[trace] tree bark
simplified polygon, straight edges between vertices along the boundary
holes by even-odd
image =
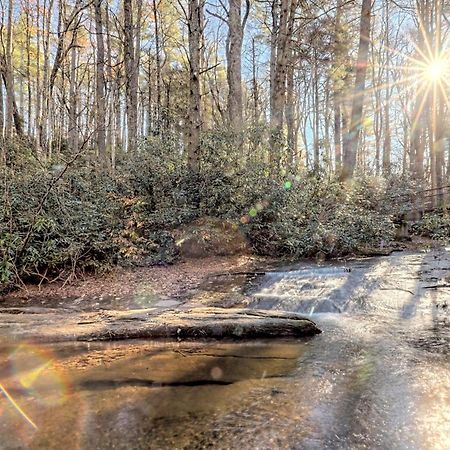
[[[200,72],[202,39],[203,29],[203,14],[204,0],[189,0],[188,24],[189,36],[188,34],[189,48],[189,96],[188,119],[188,141],[187,145],[188,161],[188,166],[193,173],[198,173],[200,168],[200,136],[202,124],[201,111]]]
[[[156,98],[155,113],[153,118],[156,126],[154,127],[157,134],[159,134],[161,130],[162,119],[161,114],[161,100],[162,84],[161,61],[161,52],[160,35],[160,31],[158,11],[157,7],[158,7],[156,0],[153,0],[153,12],[155,31],[155,45],[156,75]],[[150,108],[148,113],[151,113]],[[150,53],[149,55],[149,61],[150,59]]]
[[[137,73],[136,56],[134,42],[133,9],[133,4],[132,0],[124,0],[124,53],[125,75],[126,104],[127,124],[127,151],[131,154],[136,151],[137,141]]]
[[[353,177],[356,166],[357,149],[362,125],[362,118],[364,103],[364,96],[366,72],[368,59],[369,43],[371,24],[371,18],[372,0],[363,0],[361,12],[358,55],[356,65],[355,84],[353,94],[350,124],[349,129],[344,138],[343,146],[344,154],[344,163],[342,173],[342,179],[346,180]]]
[[[293,32],[295,13],[297,6],[297,0],[281,0],[279,24],[277,28],[276,51],[274,73],[271,89],[271,121],[270,125],[271,131],[271,161],[273,167],[280,167],[280,148],[283,144],[284,137],[283,134],[283,127],[284,111],[286,99],[286,82],[288,57],[292,43],[291,42]]]
[[[342,143],[341,139],[342,133],[342,116],[341,107],[342,85],[341,87],[342,79],[335,76],[333,83],[334,120],[333,123],[334,134],[335,166],[335,173],[340,174],[342,167]],[[335,23],[335,36],[334,59],[334,70],[338,70],[343,63],[343,37],[342,20],[343,0],[337,0]]]
[[[6,38],[6,44],[3,73],[6,92],[6,133],[5,137],[10,140],[12,138],[13,128],[13,117],[14,109],[13,105],[14,93],[14,82],[12,53],[13,51],[12,45],[13,13],[13,0],[9,0],[8,5],[8,20]]]
[[[288,169],[293,170],[297,145],[295,129],[296,127],[295,101],[294,88],[294,71],[295,61],[293,49],[291,49],[287,70],[286,100],[285,111],[287,130],[287,141],[288,159],[287,163]]]
[[[108,157],[106,151],[106,138],[105,119],[106,115],[105,96],[105,56],[103,30],[102,7],[102,0],[95,0],[94,3],[95,19],[96,41],[97,48],[96,69],[96,140],[100,162],[104,166],[108,166]]]
[[[248,0],[246,0],[246,11],[243,20],[241,16],[241,0],[229,0],[228,32],[226,49],[227,67],[228,99],[228,119],[231,130],[237,135],[241,134],[243,126],[243,103],[241,55],[245,25],[248,17],[250,5]],[[237,140],[242,144],[242,139]]]
[[[390,55],[391,51],[390,46],[390,15],[389,2],[385,2],[386,28],[385,37],[385,53],[386,57],[385,64],[386,68],[385,87],[384,130],[383,153],[383,176],[389,176],[391,172],[391,147],[390,110],[391,106],[390,99],[391,94],[390,77],[390,70],[391,60]]]

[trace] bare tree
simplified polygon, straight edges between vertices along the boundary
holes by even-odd
[[[246,0],[246,7],[243,19],[241,13],[242,7],[241,0],[230,0],[229,4],[228,21],[228,33],[226,45],[227,69],[228,95],[228,118],[230,126],[234,133],[241,134],[243,123],[243,103],[242,80],[242,49],[244,32],[250,9],[250,1]],[[242,143],[241,140],[237,141]]]
[[[124,54],[125,76],[126,102],[127,126],[127,149],[129,153],[133,153],[136,149],[137,141],[137,116],[138,100],[137,96],[138,78],[137,72],[138,66],[136,63],[136,53],[134,42],[135,35],[133,21],[133,0],[123,0],[124,24]]]
[[[364,103],[364,96],[366,72],[368,59],[369,41],[371,26],[371,20],[372,0],[363,0],[361,13],[359,39],[359,43],[355,74],[355,83],[353,93],[350,124],[349,129],[344,138],[343,146],[344,156],[344,163],[341,177],[345,180],[353,176],[356,165],[357,148],[359,141]]]
[[[187,132],[188,136],[187,148],[188,158],[188,164],[191,170],[195,173],[199,172],[200,164],[200,136],[202,124],[201,109],[200,75],[201,71],[201,52],[204,21],[203,16],[204,0],[189,0],[187,19],[188,27],[189,57],[189,98],[188,117],[187,124],[188,128]]]
[[[105,55],[103,30],[102,7],[102,0],[95,0],[94,3],[95,19],[96,41],[97,48],[96,73],[96,142],[101,163],[106,165],[108,160],[106,152],[106,140],[105,119],[106,115],[105,96]]]

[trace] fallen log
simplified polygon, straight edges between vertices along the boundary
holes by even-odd
[[[155,314],[155,310],[110,311],[99,313],[72,314],[68,315],[58,314],[49,314],[47,318],[43,318],[46,314],[29,314],[14,315],[14,327],[9,328],[9,337],[15,340],[29,340],[50,342],[65,341],[104,341],[134,339],[156,339],[160,338],[173,339],[242,339],[310,336],[321,332],[315,323],[309,319],[296,313],[266,310],[236,309],[216,308],[211,307],[186,309],[168,310]],[[5,337],[5,332],[0,325],[0,333]]]
[[[227,338],[241,339],[250,338],[297,337],[317,334],[321,332],[314,323],[300,314],[278,311],[242,309],[211,308],[197,308],[186,310],[179,310],[167,311],[140,324],[136,328],[128,327],[123,327],[116,321],[116,329],[109,328],[105,334],[103,330],[97,333],[91,334],[90,338],[96,340],[102,340],[140,338],[175,338],[179,339],[202,338],[212,338],[216,339]]]

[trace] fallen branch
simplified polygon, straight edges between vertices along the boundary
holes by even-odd
[[[210,275],[213,277],[233,276],[262,276],[266,275],[267,272],[263,272],[255,271],[256,272],[250,271],[242,271],[240,272],[235,272],[221,273]]]
[[[439,284],[441,285],[437,284],[439,285],[424,286],[424,289],[431,289],[446,288],[450,288],[450,284]]]

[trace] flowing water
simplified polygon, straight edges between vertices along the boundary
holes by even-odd
[[[295,311],[309,315],[324,332],[310,339],[239,342],[170,342],[72,343],[36,346],[29,343],[7,344],[0,349],[0,449],[83,449],[390,449],[450,449],[450,252],[442,250],[425,253],[401,253],[387,257],[321,264],[299,264],[263,274],[213,277],[192,297],[187,304],[206,304]]]

